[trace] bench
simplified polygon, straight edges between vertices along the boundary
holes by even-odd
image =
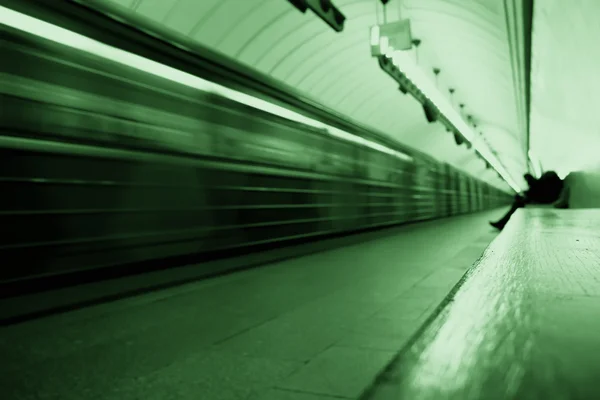
[[[600,209],[560,210],[544,208],[525,208],[517,211],[509,223],[457,285],[444,302],[363,396],[364,400],[477,399],[600,399],[600,240]]]

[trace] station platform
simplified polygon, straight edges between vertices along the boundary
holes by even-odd
[[[7,399],[207,399],[216,400],[247,399],[280,400],[355,399],[363,392],[439,304],[496,235],[486,222],[502,213],[498,210],[388,229],[383,236],[347,246],[232,274],[1,328],[0,345],[3,356],[0,381]]]
[[[398,399],[427,400],[451,399],[470,400],[486,399],[495,400],[523,399],[584,400],[600,398],[600,338],[599,334],[600,295],[600,209],[557,210],[550,208],[527,208],[516,211],[502,233],[487,249],[446,299],[446,304],[421,330],[380,375],[360,400],[394,400]]]
[[[516,399],[586,400],[600,396],[596,382],[600,372],[598,327],[600,284],[600,210],[559,210],[533,207],[518,210],[500,236],[485,223],[503,212],[499,210],[389,229],[360,236],[353,244],[226,275],[10,325],[0,328],[0,350],[4,361],[0,367],[0,382],[6,399],[136,399],[297,400],[358,399],[363,400]]]

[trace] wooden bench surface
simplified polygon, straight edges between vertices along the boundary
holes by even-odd
[[[518,210],[502,233],[498,236],[430,320],[364,395],[362,399],[408,399],[412,400],[431,399],[489,400],[498,399],[600,399],[600,210],[560,210],[541,208]]]

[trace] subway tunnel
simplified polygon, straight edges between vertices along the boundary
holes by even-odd
[[[1,384],[6,399],[206,399],[210,400],[445,399],[587,399],[600,397],[596,382],[600,374],[600,156],[599,78],[594,74],[600,54],[593,41],[600,33],[600,4],[594,1],[524,0],[0,0],[0,128],[0,227],[0,318]]]

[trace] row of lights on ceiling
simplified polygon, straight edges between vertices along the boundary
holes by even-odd
[[[405,94],[409,92],[418,100],[422,102],[426,118],[431,123],[436,122],[439,118],[439,110],[434,106],[432,102],[423,95],[415,94],[415,88],[401,72],[394,65],[392,57],[386,58],[384,54],[378,54],[381,68],[398,81],[400,90]],[[342,32],[346,17],[332,4],[331,0],[287,0],[303,13],[310,9],[318,16],[322,19],[338,32]],[[453,132],[455,140],[458,146],[465,143],[468,148],[471,148],[471,143],[463,137],[451,123],[444,118],[444,123],[448,131]],[[421,43],[421,39],[413,39],[412,44],[417,50]],[[472,116],[468,115],[466,120],[476,128],[477,126],[473,121]],[[438,67],[433,69],[436,79],[441,70]],[[380,0],[384,7],[389,3],[389,0]],[[464,104],[460,104],[461,111],[463,111]],[[450,89],[450,94],[454,94],[454,89]],[[381,49],[385,53],[385,49]]]
[[[374,26],[371,31],[371,51],[373,56],[377,57],[380,67],[399,84],[399,90],[404,94],[410,94],[422,105],[426,119],[430,124],[439,121],[445,126],[447,132],[452,132],[457,146],[464,144],[469,150],[473,144],[463,136],[459,131],[440,111],[435,105],[417,86],[412,83],[400,69],[400,60],[394,56],[397,51],[415,49],[415,57],[418,65],[418,50],[422,42],[419,38],[412,38],[410,31],[410,21],[402,20],[389,25],[395,25],[392,29],[406,31],[405,40],[401,40],[400,50],[396,50],[390,45],[389,38],[382,34],[380,25]],[[483,142],[491,148],[481,133],[476,130],[478,125],[473,116],[469,114],[465,116],[465,103],[459,103],[459,113],[480,137]],[[438,77],[441,72],[441,68],[433,67],[436,85],[439,89]],[[488,161],[475,149],[476,155],[483,161],[488,169],[492,167]],[[389,0],[380,0],[384,8],[384,27],[386,24],[385,9]],[[453,107],[455,88],[448,88]],[[497,154],[492,150],[493,155]]]
[[[399,84],[399,90],[405,94],[410,93],[415,99],[421,103],[428,123],[433,123],[439,121],[445,126],[448,132],[452,132],[457,145],[465,144],[470,149],[473,145],[459,131],[419,89],[399,70],[398,65],[393,56],[394,49],[386,43],[381,47],[378,26],[374,26],[371,35],[371,44],[372,54],[377,57],[381,68]],[[337,32],[342,32],[346,18],[331,0],[287,0],[304,14],[309,9]],[[416,55],[418,63],[418,49],[422,41],[416,38],[411,40],[411,44],[417,51]],[[466,120],[473,128],[477,128],[477,124],[471,115],[467,115]],[[492,168],[482,155],[476,150],[476,155],[485,162],[487,168]],[[436,81],[441,71],[438,67],[433,69]],[[463,116],[465,103],[459,103],[460,112]],[[385,10],[388,0],[380,0]],[[450,87],[449,91],[452,98],[456,90]],[[479,133],[484,141],[483,135]]]
[[[469,148],[473,147],[467,139],[463,137],[450,121],[445,117],[427,96],[409,80],[403,72],[399,68],[400,61],[393,56],[394,50],[386,47],[382,49],[379,43],[379,39],[377,34],[372,32],[372,53],[378,60],[380,67],[391,77],[398,83],[400,91],[404,94],[409,94],[417,100],[422,105],[426,119],[429,123],[440,122],[446,127],[446,130],[453,133],[457,145],[465,144]],[[476,129],[477,125],[472,115],[467,115],[465,120]],[[412,45],[417,48],[422,42],[418,39],[412,39]],[[432,68],[437,82],[437,78],[441,71],[439,68]],[[462,102],[459,106],[463,115],[465,104]],[[452,98],[455,92],[455,88],[449,88]],[[377,27],[375,27],[374,31],[377,31]]]

